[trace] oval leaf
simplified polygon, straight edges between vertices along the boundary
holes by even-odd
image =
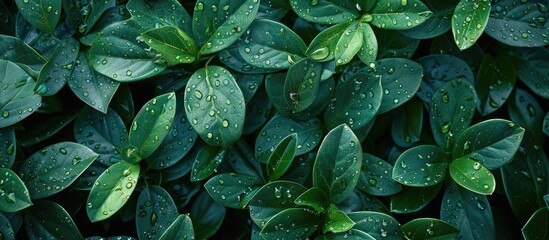
[[[247,199],[249,200],[251,195],[255,194],[259,188],[264,183],[261,179],[255,176],[245,174],[233,173],[223,173],[213,177],[203,185],[213,199],[221,205],[232,208],[239,209],[246,207],[247,203],[246,201],[243,205],[242,200]]]
[[[265,239],[279,239],[283,238],[298,239],[306,239],[314,233],[320,223],[320,219],[318,214],[308,209],[300,208],[288,208],[277,214],[271,218],[261,231],[260,235]]]
[[[35,27],[43,31],[51,32],[53,33],[59,20],[61,15],[62,0],[16,0],[15,2],[17,5],[20,14],[30,23]]]
[[[452,30],[455,42],[460,50],[464,50],[472,46],[482,34],[488,22],[491,8],[490,0],[461,0],[456,7],[452,17]]]
[[[349,218],[357,224],[352,228],[354,229],[362,231],[368,234],[375,239],[387,239],[392,240],[403,239],[401,227],[400,223],[395,219],[389,215],[377,212],[365,211],[361,211],[348,214]]]
[[[4,197],[0,198],[0,210],[6,212],[16,212],[32,205],[28,190],[23,181],[12,170],[5,168],[0,168],[0,175],[4,177],[4,181],[0,181],[0,191]]]
[[[194,231],[193,227],[192,222],[188,214],[182,214],[177,217],[177,218],[164,232],[159,239],[161,240],[182,239],[194,239]]]
[[[178,217],[178,210],[170,194],[160,186],[150,185],[141,192],[137,201],[135,219],[136,219],[135,223],[139,239],[154,239],[158,238],[157,234],[164,233],[168,228]]]
[[[200,181],[205,179],[212,175],[215,172],[222,162],[225,152],[222,148],[218,147],[207,145],[201,149],[196,158],[192,167],[191,177],[191,181]]]
[[[299,17],[303,18],[308,21],[323,24],[329,24],[331,25],[336,23],[347,22],[354,19],[358,18],[360,9],[358,7],[354,6],[352,2],[346,1],[320,0],[305,1],[297,0],[291,0],[290,5],[296,14],[297,13]]]
[[[490,171],[480,163],[468,158],[459,158],[454,160],[450,163],[449,168],[450,175],[454,181],[463,187],[469,190],[479,194],[486,195],[490,195],[494,192],[496,183],[494,177]]]
[[[286,209],[297,207],[297,205],[293,202],[308,189],[294,182],[282,181],[276,181],[267,184],[260,188],[249,203],[250,214],[251,218],[256,225],[262,228],[264,228],[269,221],[277,214]]]
[[[401,185],[400,185],[392,179],[391,174],[393,167],[391,164],[373,155],[364,152],[363,162],[361,167],[361,171],[359,180],[356,187],[365,193],[375,196],[389,196],[397,193],[401,191],[402,189]]]
[[[395,163],[392,178],[397,181],[407,186],[418,187],[432,186],[445,180],[447,173],[447,168],[449,160],[449,154],[439,147],[432,145],[420,145],[407,150],[400,155]]]
[[[191,63],[195,61],[197,57],[197,49],[196,44],[193,39],[180,29],[174,26],[163,26],[165,27],[155,28],[142,33],[141,34],[146,44],[150,46],[162,55],[167,62],[169,67],[175,65],[182,63]]]
[[[480,114],[484,116],[494,112],[504,104],[510,95],[515,84],[516,74],[513,64],[509,59],[503,56],[502,57],[494,58],[488,54],[486,54],[481,64],[477,77],[475,87],[479,100],[477,103],[477,109],[479,110]]]
[[[67,38],[57,47],[46,64],[42,68],[39,74],[35,88],[34,87],[35,92],[43,96],[50,96],[55,94],[60,91],[70,77],[71,76],[73,67],[77,59],[80,47],[79,42],[72,38]]]
[[[459,231],[455,227],[448,223],[437,219],[429,218],[419,218],[411,221],[403,225],[402,229],[407,239],[421,240],[434,239],[455,239],[457,236]]]
[[[25,224],[25,229],[28,237],[32,239],[46,238],[49,239],[84,239],[68,212],[61,206],[56,203],[49,201],[40,201],[26,211],[24,220]]]
[[[266,172],[269,177],[269,181],[274,181],[281,177],[288,169],[292,163],[297,149],[297,133],[293,133],[281,140],[274,149],[269,157],[266,167]]]
[[[379,28],[386,29],[396,30],[409,29],[419,25],[428,19],[432,13],[421,0],[388,0],[383,4],[376,4],[372,11],[371,17],[371,24]],[[364,15],[361,19],[365,19]]]
[[[322,65],[309,59],[303,59],[290,67],[286,75],[284,86],[284,90],[286,101],[288,102],[293,113],[301,112],[311,106],[314,102],[318,94],[321,74],[322,69]]]

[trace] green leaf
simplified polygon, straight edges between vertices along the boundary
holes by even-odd
[[[189,213],[193,218],[192,218],[195,235],[195,239],[206,239],[212,236],[218,231],[222,224],[224,220],[226,213],[226,209],[222,206],[216,203],[204,190],[194,201]]]
[[[423,115],[424,109],[422,103],[419,101],[413,99],[401,107],[393,110],[393,118],[391,126],[391,135],[393,140],[398,146],[405,147],[409,147],[411,146],[420,140],[420,137],[423,126]]]
[[[89,61],[95,70],[104,75],[117,81],[124,82],[136,81],[154,76],[167,68],[164,64],[160,64],[163,60],[156,57],[156,52],[148,49],[148,47],[139,35],[145,30],[132,20],[122,21],[110,25],[101,31],[104,33],[95,39],[88,53]]]
[[[3,196],[0,200],[0,211],[9,212],[16,212],[32,205],[28,190],[24,183],[19,177],[16,173],[9,169],[5,168],[0,168],[0,175],[5,177],[3,181],[0,182],[0,192]]]
[[[12,225],[9,220],[4,214],[0,214],[0,235],[1,233],[5,240],[15,240],[15,233],[13,229]]]
[[[376,4],[372,11],[370,18],[371,20],[371,24],[379,28],[386,29],[396,30],[409,29],[419,25],[429,19],[432,13],[420,0],[410,0],[404,1],[400,0],[387,0],[382,4]],[[361,19],[365,19],[364,15]]]
[[[226,207],[238,209],[243,209],[249,203],[243,200],[250,200],[250,196],[253,196],[259,189],[264,182],[258,177],[246,174],[234,173],[223,173],[213,177],[204,184],[204,188],[208,191],[209,195],[218,203]]]
[[[246,31],[257,14],[259,7],[259,0],[243,0],[224,2],[222,3],[216,0],[201,0],[196,2],[193,15],[192,28],[196,42],[201,46],[200,53],[202,55],[214,53],[227,48],[239,39]]]
[[[402,191],[397,194],[392,196],[390,204],[391,212],[402,214],[405,213],[412,213],[417,212],[426,207],[438,194],[443,184],[438,184],[433,186],[423,187],[404,187]]]
[[[343,22],[338,24],[324,30],[315,36],[315,37],[309,45],[305,53],[308,57],[316,61],[320,61],[325,62],[334,59],[335,52],[336,46],[340,38],[343,33],[353,22]]]
[[[47,197],[55,194],[63,190],[73,183],[91,164],[99,155],[94,152],[85,146],[76,143],[68,142],[60,142],[42,149],[30,156],[23,164],[19,170],[19,174],[21,178],[25,183],[29,190],[29,194],[33,200]]]
[[[393,166],[389,163],[373,155],[364,152],[363,160],[361,168],[360,177],[356,187],[363,192],[375,196],[389,196],[397,193],[401,191],[402,189],[401,185],[394,181],[391,176],[391,172],[393,171]]]
[[[370,24],[362,24],[358,27],[358,31],[361,31],[363,37],[362,44],[359,49],[357,54],[360,59],[364,64],[368,65],[376,60],[378,53],[378,41],[374,32]]]
[[[344,200],[352,191],[355,187],[359,178],[363,155],[360,143],[350,128],[343,124],[331,130],[323,140],[318,152],[313,168],[313,186],[318,187],[325,191],[329,197],[331,203],[338,203]]]
[[[180,214],[177,218],[164,232],[159,239],[161,240],[182,239],[193,239],[194,237],[194,231],[191,218],[190,218],[188,214]]]
[[[286,102],[290,104],[290,107],[293,113],[301,112],[311,106],[314,102],[318,94],[321,74],[322,69],[322,65],[309,59],[303,59],[290,67],[286,75],[284,83],[284,90]]]
[[[256,67],[247,63],[245,59],[241,56],[237,47],[233,47],[235,48],[230,48],[223,50],[219,52],[219,60],[228,67],[235,71],[246,74],[259,74],[276,72],[276,69],[269,69]]]
[[[489,0],[461,0],[456,7],[452,17],[452,30],[455,42],[459,49],[462,50],[466,49],[472,46],[482,34],[488,22],[489,16],[490,16],[491,4]]]
[[[318,119],[314,118],[307,121],[299,121],[284,117],[280,115],[276,115],[263,127],[256,139],[255,146],[255,158],[264,163],[265,164],[272,148],[276,147],[279,142],[284,138],[296,132],[297,136],[297,149],[295,155],[302,155],[309,152],[315,148],[320,142],[323,134],[322,130],[321,123]]]
[[[393,170],[392,177],[394,180],[407,186],[418,187],[422,187],[435,185],[445,180],[447,173],[447,169],[449,160],[449,154],[441,148],[433,145],[420,145],[409,149],[402,153],[395,162],[395,166]]]
[[[15,160],[16,154],[16,138],[15,133],[13,127],[5,127],[0,129],[0,168],[11,168]]]
[[[109,166],[119,161],[124,158],[120,154],[121,149],[128,145],[128,137],[127,130],[122,120],[116,112],[111,109],[105,114],[101,113],[90,108],[86,108],[75,120],[73,130],[76,141],[92,149],[99,154],[97,161],[105,165]]]
[[[84,52],[80,52],[74,66],[74,69],[68,80],[68,84],[75,95],[87,104],[101,112],[106,113],[109,105],[120,83],[97,73],[91,66]]]
[[[475,87],[479,100],[477,103],[477,109],[479,110],[480,114],[484,116],[494,112],[502,106],[510,95],[515,85],[516,73],[512,62],[507,57],[501,57],[495,58],[488,54],[486,54],[481,64],[477,77]]]
[[[465,157],[452,160],[449,166],[450,177],[451,176],[453,180],[461,186],[473,192],[484,195],[490,195],[494,192],[496,183],[494,177],[490,171],[480,163]]]
[[[350,62],[353,58],[360,50],[363,46],[364,38],[362,27],[360,22],[357,22],[350,25],[346,28],[338,41],[334,52],[334,56],[336,60],[336,65],[338,66],[346,64]],[[363,25],[368,25],[367,23]]]
[[[520,88],[516,88],[514,93],[507,104],[508,110],[509,115],[511,120],[515,122],[526,130],[529,134],[533,136],[539,145],[543,145],[545,138],[544,134],[539,129],[543,130],[543,126],[544,110],[535,98],[526,91]]]
[[[535,212],[521,230],[524,238],[527,240],[538,239],[546,239],[549,234],[549,208],[545,207]]]
[[[304,192],[295,199],[294,203],[300,206],[307,206],[311,207],[316,211],[324,213],[326,211],[328,204],[329,206],[329,201],[328,197],[325,192],[321,189],[317,187],[312,187]]]
[[[0,73],[4,73],[0,77],[0,86],[3,86],[0,90],[0,129],[14,124],[27,117],[38,109],[41,104],[41,96],[34,93],[33,89],[35,82],[26,72],[14,63],[4,60],[0,60]]]
[[[334,128],[343,123],[347,124],[351,129],[356,130],[364,126],[376,116],[382,102],[382,93],[381,78],[370,74],[361,73],[357,73],[341,79],[336,87],[334,95],[324,114],[325,123],[329,129]]]
[[[243,95],[234,78],[229,71],[222,67],[210,65],[204,68],[197,70],[191,77],[187,85],[185,93],[185,109],[187,116],[191,121],[193,127],[207,144],[216,146],[220,146],[226,149],[239,139],[242,133],[244,122],[246,109]]]
[[[25,230],[29,239],[38,239],[42,238],[47,239],[84,239],[68,212],[61,206],[54,202],[48,201],[39,201],[33,206],[24,211]]]
[[[501,119],[491,119],[476,124],[466,129],[457,139],[453,148],[452,155],[454,159],[461,157],[467,157],[479,162],[488,169],[492,170],[500,167],[510,161],[518,149],[524,134],[525,130],[513,122]]]
[[[28,45],[23,41],[15,37],[0,34],[0,59],[8,60],[19,65],[20,67],[25,68],[20,65],[27,65],[34,70],[38,71],[46,61],[37,51]]]
[[[455,184],[450,184],[446,189],[442,200],[442,204],[440,214],[441,220],[451,224],[459,230],[458,239],[493,239],[495,235],[494,219],[493,218],[491,208],[486,196],[474,193]]]
[[[158,234],[164,233],[168,228],[178,217],[178,210],[170,194],[160,186],[150,185],[141,192],[137,201],[135,221],[137,231],[139,239],[156,239]]]
[[[260,235],[265,239],[279,239],[283,238],[296,239],[306,239],[314,233],[320,223],[320,218],[318,214],[308,209],[300,208],[288,208],[277,214],[268,221],[261,231]]]
[[[187,117],[184,108],[184,92],[179,90],[176,94],[176,110],[174,119],[166,136],[160,145],[152,155],[145,159],[148,165],[153,169],[162,169],[170,167],[175,164],[188,154],[188,153],[197,141],[198,134],[192,127],[190,122]]]
[[[389,215],[377,212],[365,211],[359,211],[348,214],[349,218],[356,223],[353,229],[362,231],[368,234],[375,239],[383,239],[394,240],[403,239],[403,237],[400,223],[395,219]]]
[[[549,70],[543,67],[549,58],[549,50],[542,48],[520,48],[520,51],[514,51],[514,53],[519,58],[514,61],[516,65],[517,70],[517,74],[520,80],[526,84],[530,89],[534,93],[544,98],[549,98]]]
[[[176,94],[172,92],[155,97],[147,102],[138,113],[131,125],[131,128],[129,132],[129,143],[138,149],[140,157],[145,158],[149,157],[160,145],[167,134],[168,134],[174,118],[176,110]]]
[[[284,181],[276,181],[267,184],[260,188],[249,203],[250,217],[257,226],[264,228],[269,221],[277,214],[286,209],[297,207],[297,204],[294,203],[298,197],[304,193],[307,189],[301,185],[294,182]]]
[[[407,223],[402,226],[402,230],[407,240],[408,239],[420,240],[435,239],[456,239],[459,232],[455,227],[448,223],[438,219],[430,218],[417,218]]]
[[[133,164],[123,161],[121,161],[113,165],[103,172],[95,182],[88,197],[86,207],[88,218],[93,222],[101,221],[110,217],[123,207],[135,189],[140,173],[140,168],[139,164]]]
[[[549,24],[547,24],[546,19],[549,18],[549,14],[546,7],[544,9],[544,3],[535,1],[530,2],[522,1],[514,3],[509,1],[495,1],[491,11],[487,26],[484,32],[493,38],[507,45],[519,47],[539,47],[547,45],[549,41]]]
[[[35,27],[43,31],[51,32],[53,33],[59,20],[61,15],[62,0],[16,0],[15,2],[17,5],[20,14],[30,23]]]
[[[270,181],[276,180],[282,176],[287,171],[291,164],[294,159],[297,148],[297,133],[292,133],[280,141],[271,153],[268,159],[266,167],[266,172]]]
[[[191,17],[179,1],[175,0],[154,1],[144,0],[132,0],[127,3],[126,7],[132,16],[132,19],[136,21],[136,23],[146,29],[150,29],[165,26],[174,26],[189,34],[192,33],[191,28]]]
[[[317,0],[307,1],[291,0],[290,5],[294,11],[299,17],[303,18],[308,21],[317,23],[330,25],[338,23],[347,22],[359,18],[360,14],[359,15],[360,10],[358,5],[358,7],[354,6],[352,1]]]
[[[434,54],[422,57],[416,60],[423,68],[423,80],[416,94],[420,98],[426,103],[428,104],[432,101],[432,97],[439,88],[443,86],[448,82],[457,78],[462,77],[464,78],[472,84],[474,83],[475,77],[469,65],[461,58],[445,54]]]
[[[441,35],[445,33],[451,29],[451,18],[457,4],[460,0],[449,0],[445,1],[435,0],[421,0],[426,6],[429,10],[430,9],[433,13],[428,20],[417,26],[408,30],[400,31],[400,33],[408,37],[418,39],[428,39],[436,37]]]
[[[99,176],[100,173],[104,172],[107,168],[108,167],[104,165],[99,163],[98,161],[94,161],[75,181],[70,187],[73,189],[79,190],[83,190],[90,191],[93,186],[93,185]]]
[[[116,3],[114,0],[108,0],[100,1],[98,0],[92,1],[88,4],[81,4],[81,2],[77,2],[68,0],[63,0],[63,8],[72,25],[74,29],[77,29],[80,34],[87,34],[94,26],[96,22],[100,19],[101,15]]]
[[[201,149],[196,158],[192,167],[191,177],[191,181],[199,181],[203,180],[207,178],[216,172],[218,167],[221,165],[225,152],[222,148],[208,145],[206,145]]]
[[[150,46],[159,53],[166,59],[168,66],[173,66],[182,63],[193,63],[197,58],[197,54],[198,50],[193,39],[180,29],[174,26],[165,26],[163,27],[151,29],[145,32],[141,33],[146,44]]]
[[[324,223],[323,230],[324,233],[330,232],[337,233],[344,232],[350,230],[355,224],[345,213],[337,208],[334,204],[330,204],[327,211],[327,218]]]
[[[37,93],[43,96],[50,96],[55,94],[61,90],[71,75],[73,67],[77,59],[80,47],[79,42],[72,38],[67,38],[57,47],[48,61],[42,68],[39,74],[34,90]]]
[[[431,117],[430,124],[433,135],[437,144],[447,150],[451,150],[453,145],[456,140],[466,129],[470,124],[474,114],[477,101],[475,90],[471,84],[463,78],[457,78],[447,83],[438,89],[433,95],[429,108],[429,113]]]
[[[399,33],[403,30],[388,30],[377,28],[373,28],[376,37],[378,42],[384,44],[379,44],[378,49],[377,59],[392,58],[411,58],[419,47],[420,39],[415,39],[409,38]]]
[[[422,67],[417,63],[407,59],[401,58],[387,58],[377,61],[367,67],[364,68],[363,71],[370,72],[381,78],[381,84],[383,91],[383,95],[378,114],[387,112],[403,104],[411,99],[418,89],[421,83],[422,75]]]
[[[243,37],[244,40],[238,42],[238,50],[243,59],[249,64],[256,67],[277,70],[290,68],[294,62],[298,62],[302,58],[307,47],[301,38],[293,31],[281,23],[266,19],[259,19],[252,22],[247,32]]]
[[[542,149],[534,143],[532,138],[527,135],[524,139],[515,155],[513,160],[501,167],[501,176],[507,199],[516,218],[520,223],[525,223],[536,210],[545,206],[544,199],[544,195],[549,193],[549,184],[547,180],[549,177],[549,162],[546,155]]]

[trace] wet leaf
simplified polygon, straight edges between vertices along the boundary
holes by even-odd
[[[392,196],[390,204],[391,212],[403,214],[404,213],[412,213],[417,212],[421,210],[427,206],[438,194],[443,184],[432,185],[434,186],[422,187],[403,187],[403,190],[397,194]]]
[[[488,22],[489,16],[490,16],[491,4],[489,0],[461,0],[456,7],[452,17],[452,30],[455,42],[459,49],[462,50],[466,49],[472,46],[482,34]]]
[[[188,214],[180,214],[177,218],[164,232],[159,239],[161,240],[180,239],[193,239],[194,237],[194,232],[192,222]]]
[[[283,210],[297,207],[297,204],[293,202],[308,189],[296,183],[287,181],[276,181],[267,184],[260,188],[249,203],[250,217],[257,226],[264,228],[269,221],[276,215],[283,211]]]
[[[353,229],[362,231],[368,234],[375,239],[386,239],[393,240],[402,239],[403,237],[400,223],[395,219],[389,215],[377,212],[365,211],[359,211],[348,214],[349,218],[357,224],[353,228]]]
[[[77,59],[80,47],[79,42],[72,38],[67,38],[57,47],[48,61],[42,68],[39,74],[36,85],[34,88],[35,92],[43,96],[50,96],[55,94],[60,91],[71,77],[75,63]]]
[[[494,192],[496,183],[494,177],[490,171],[480,163],[468,158],[460,158],[452,160],[449,166],[450,175],[455,182],[461,186],[473,192],[484,195],[490,195]]]
[[[5,168],[0,168],[0,175],[4,177],[0,181],[0,192],[3,196],[0,200],[0,210],[6,212],[16,212],[28,207],[32,205],[28,190],[24,183],[19,177],[16,173],[9,169]]]
[[[404,1],[400,0],[387,0],[385,4],[376,4],[372,10],[371,19],[371,24],[379,28],[386,29],[396,30],[409,29],[419,25],[427,20],[431,16],[432,12],[419,0],[410,0]],[[364,20],[365,16],[361,19]]]
[[[300,195],[294,200],[294,203],[300,206],[307,206],[311,207],[315,210],[322,213],[326,212],[327,209],[329,204],[329,200],[328,197],[325,192],[321,189],[317,187],[312,187],[304,192]]]
[[[141,34],[146,44],[150,46],[162,55],[170,67],[181,63],[191,63],[195,61],[197,57],[197,48],[193,39],[179,28],[172,26],[163,26],[165,27],[155,28],[142,33]]]
[[[407,239],[418,239],[416,240],[425,239],[453,239],[457,237],[459,231],[455,227],[448,223],[437,219],[431,218],[417,218],[407,223],[402,226],[404,234]]]
[[[204,191],[197,197],[192,206],[189,213],[193,218],[192,220],[196,239],[206,239],[212,236],[218,231],[222,224],[226,214],[226,208],[217,203]]]
[[[0,168],[11,168],[15,160],[16,154],[16,138],[15,133],[13,127],[6,127],[4,128],[0,128]]]
[[[36,239],[40,238],[57,239],[83,239],[83,238],[75,223],[67,211],[61,206],[54,202],[43,200],[38,202],[34,206],[24,211],[25,219],[24,218],[25,226],[25,230],[28,237]]]
[[[160,186],[150,185],[141,192],[138,199],[135,216],[135,223],[139,239],[154,239],[158,238],[158,234],[164,233],[168,228],[178,217],[178,210],[170,194]]]
[[[314,233],[320,223],[319,215],[310,210],[302,208],[288,208],[273,216],[265,225],[261,231],[260,235],[266,239],[286,238],[297,239],[306,239]]]
[[[426,7],[434,13],[426,21],[419,25],[410,29],[399,32],[408,37],[419,39],[427,39],[436,37],[441,35],[445,33],[451,29],[451,18],[457,4],[460,0],[449,0],[445,1],[433,0],[422,0]]]
[[[375,196],[388,196],[396,194],[402,190],[402,186],[392,179],[391,174],[393,170],[393,166],[389,163],[373,155],[364,152],[363,162],[361,167],[361,171],[359,180],[356,187],[363,192]]]
[[[34,26],[42,31],[53,32],[61,16],[61,12],[62,0],[15,0],[17,5],[20,13],[24,18]]]
[[[222,148],[208,145],[205,145],[199,152],[194,161],[192,168],[191,177],[191,181],[200,181],[205,179],[209,177],[217,171],[217,169],[221,164],[223,160],[225,152]]]
[[[495,58],[487,54],[482,61],[476,81],[475,87],[479,100],[477,103],[477,109],[479,110],[480,114],[484,116],[494,112],[504,104],[510,95],[515,84],[516,72],[512,63],[508,58],[502,57]]]
[[[303,18],[308,21],[323,24],[334,24],[343,22],[347,22],[358,18],[360,10],[355,7],[351,1],[318,0],[307,1],[293,0],[289,2],[295,13],[297,13],[299,17]]]
[[[447,169],[449,161],[449,154],[439,147],[432,145],[421,145],[419,146],[413,147],[407,150],[400,155],[395,163],[392,176],[393,179],[407,186],[418,187],[432,186],[444,181],[447,175]]]
[[[520,88],[516,88],[514,94],[512,94],[508,104],[507,104],[509,115],[511,120],[515,122],[522,127],[531,135],[535,138],[537,144],[543,145],[545,138],[542,131],[543,125],[543,121],[544,115],[542,106],[538,102],[532,95],[526,91]]]
[[[204,184],[205,189],[206,189],[211,197],[218,203],[226,207],[238,209],[242,209],[246,207],[248,203],[243,200],[250,200],[250,196],[253,196],[259,189],[262,186],[263,182],[260,178],[251,175],[236,173],[223,173],[213,177]]]
[[[133,19],[141,26],[148,29],[165,26],[173,26],[177,27],[188,34],[192,34],[191,27],[191,17],[179,1],[175,0],[154,1],[144,0],[133,0],[128,2],[127,8]]]
[[[393,118],[391,126],[391,135],[394,142],[398,145],[402,147],[409,147],[420,140],[420,136],[422,131],[424,118],[423,117],[424,108],[420,101],[419,101],[413,99],[400,107],[393,111]]]
[[[281,177],[287,171],[291,164],[294,159],[297,148],[297,144],[298,140],[297,137],[297,133],[292,133],[280,141],[271,153],[268,159],[266,167],[266,173],[270,181],[274,181]]]

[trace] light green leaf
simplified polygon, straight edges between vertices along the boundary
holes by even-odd
[[[431,218],[417,218],[407,223],[402,226],[402,230],[407,240],[408,239],[420,240],[437,239],[441,240],[446,239],[455,239],[459,232],[455,227],[448,223],[437,219]]]
[[[395,162],[395,166],[393,170],[392,178],[397,181],[407,186],[418,187],[423,187],[435,185],[445,180],[447,173],[447,169],[449,160],[449,154],[445,152],[442,148],[432,145],[420,145],[409,149],[402,153]]]
[[[317,23],[330,25],[338,23],[347,22],[359,18],[361,9],[360,10],[360,5],[354,5],[352,1],[319,0],[306,1],[300,0],[291,0],[290,4],[295,13],[300,17],[308,21]]]
[[[159,239],[161,240],[184,239],[194,239],[194,232],[192,222],[188,214],[180,214],[177,218],[162,234]]]
[[[346,64],[350,62],[353,58],[360,50],[363,47],[364,37],[362,28],[368,28],[360,26],[369,24],[364,24],[357,22],[350,25],[346,28],[338,41],[334,52],[334,56],[336,60],[336,64],[337,66]]]
[[[357,54],[360,59],[364,64],[368,65],[376,60],[378,53],[378,41],[374,32],[370,24],[363,24],[358,27],[358,31],[361,31],[363,38],[362,43]]]
[[[217,169],[221,164],[225,154],[225,152],[222,148],[209,145],[205,145],[199,152],[194,161],[192,168],[191,177],[191,181],[200,181],[206,179],[217,171]]]
[[[310,58],[316,61],[326,62],[334,59],[335,52],[336,46],[340,38],[343,33],[353,22],[343,22],[338,24],[324,30],[317,35],[315,37],[309,45],[306,51],[306,55]]]
[[[266,174],[268,175],[269,181],[274,181],[281,177],[287,171],[294,159],[296,153],[298,140],[297,137],[297,133],[292,133],[280,141],[271,153],[267,162],[266,169]]]
[[[472,46],[482,34],[487,24],[490,15],[491,5],[490,0],[461,0],[456,7],[452,19],[452,30],[455,42],[460,50],[464,50]]]
[[[313,104],[318,94],[320,81],[321,81],[322,66],[320,63],[307,59],[303,59],[290,67],[286,75],[284,83],[284,92],[286,100],[290,105],[292,112],[297,113],[306,109]]]
[[[468,158],[464,157],[465,158],[459,158],[454,160],[450,163],[449,168],[450,175],[453,180],[461,186],[469,190],[479,194],[486,195],[490,195],[494,192],[496,183],[494,177],[490,171],[480,163]]]
[[[163,27],[151,29],[145,32],[141,33],[146,44],[150,46],[165,58],[169,66],[173,66],[182,63],[193,63],[197,58],[197,49],[196,44],[193,39],[180,29],[173,26],[165,26]]]
[[[20,14],[30,23],[35,27],[43,31],[51,32],[53,33],[59,20],[61,15],[62,0],[16,0],[15,2],[17,5]]]
[[[345,213],[337,208],[334,204],[330,204],[329,206],[326,214],[327,218],[324,223],[323,230],[324,233],[330,232],[337,233],[344,232],[350,230],[355,224]]]
[[[296,239],[306,239],[314,233],[320,223],[320,218],[318,214],[308,209],[300,208],[288,208],[273,216],[265,225],[261,231],[260,235],[265,239],[279,239],[283,238]]]
[[[284,181],[276,181],[267,184],[260,188],[249,203],[250,215],[251,218],[256,225],[262,228],[277,214],[286,209],[297,207],[296,200],[301,195],[308,189],[294,182]]]
[[[248,203],[243,201],[244,199],[251,200],[250,196],[253,196],[259,189],[262,186],[263,182],[260,178],[251,175],[236,173],[223,173],[213,177],[204,184],[204,188],[208,191],[209,195],[217,202],[223,206],[238,209],[242,209],[246,207]]]
[[[420,0],[386,0],[385,2],[376,4],[372,11],[370,18],[371,18],[371,24],[379,28],[386,29],[396,30],[409,29],[417,26],[429,19],[432,13]],[[361,19],[365,19],[364,15]]]

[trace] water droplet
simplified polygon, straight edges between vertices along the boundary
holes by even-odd
[[[4,111],[2,114],[3,119],[4,118],[8,118],[9,116],[9,112],[8,111]]]
[[[194,95],[197,99],[201,99],[203,97],[202,93],[198,90],[195,90]]]
[[[228,120],[223,120],[222,123],[223,128],[224,127],[228,127],[229,125],[229,124]]]
[[[283,187],[275,187],[274,190],[275,190],[274,193],[275,198],[279,198],[278,199],[282,198],[282,193],[281,188]]]
[[[475,162],[473,165],[473,169],[476,170],[480,170],[481,166],[482,165],[478,162]]]
[[[375,187],[377,184],[377,180],[373,178],[372,178],[368,180],[368,184],[373,187]]]
[[[60,148],[59,151],[62,155],[67,155],[67,150],[64,148]]]

